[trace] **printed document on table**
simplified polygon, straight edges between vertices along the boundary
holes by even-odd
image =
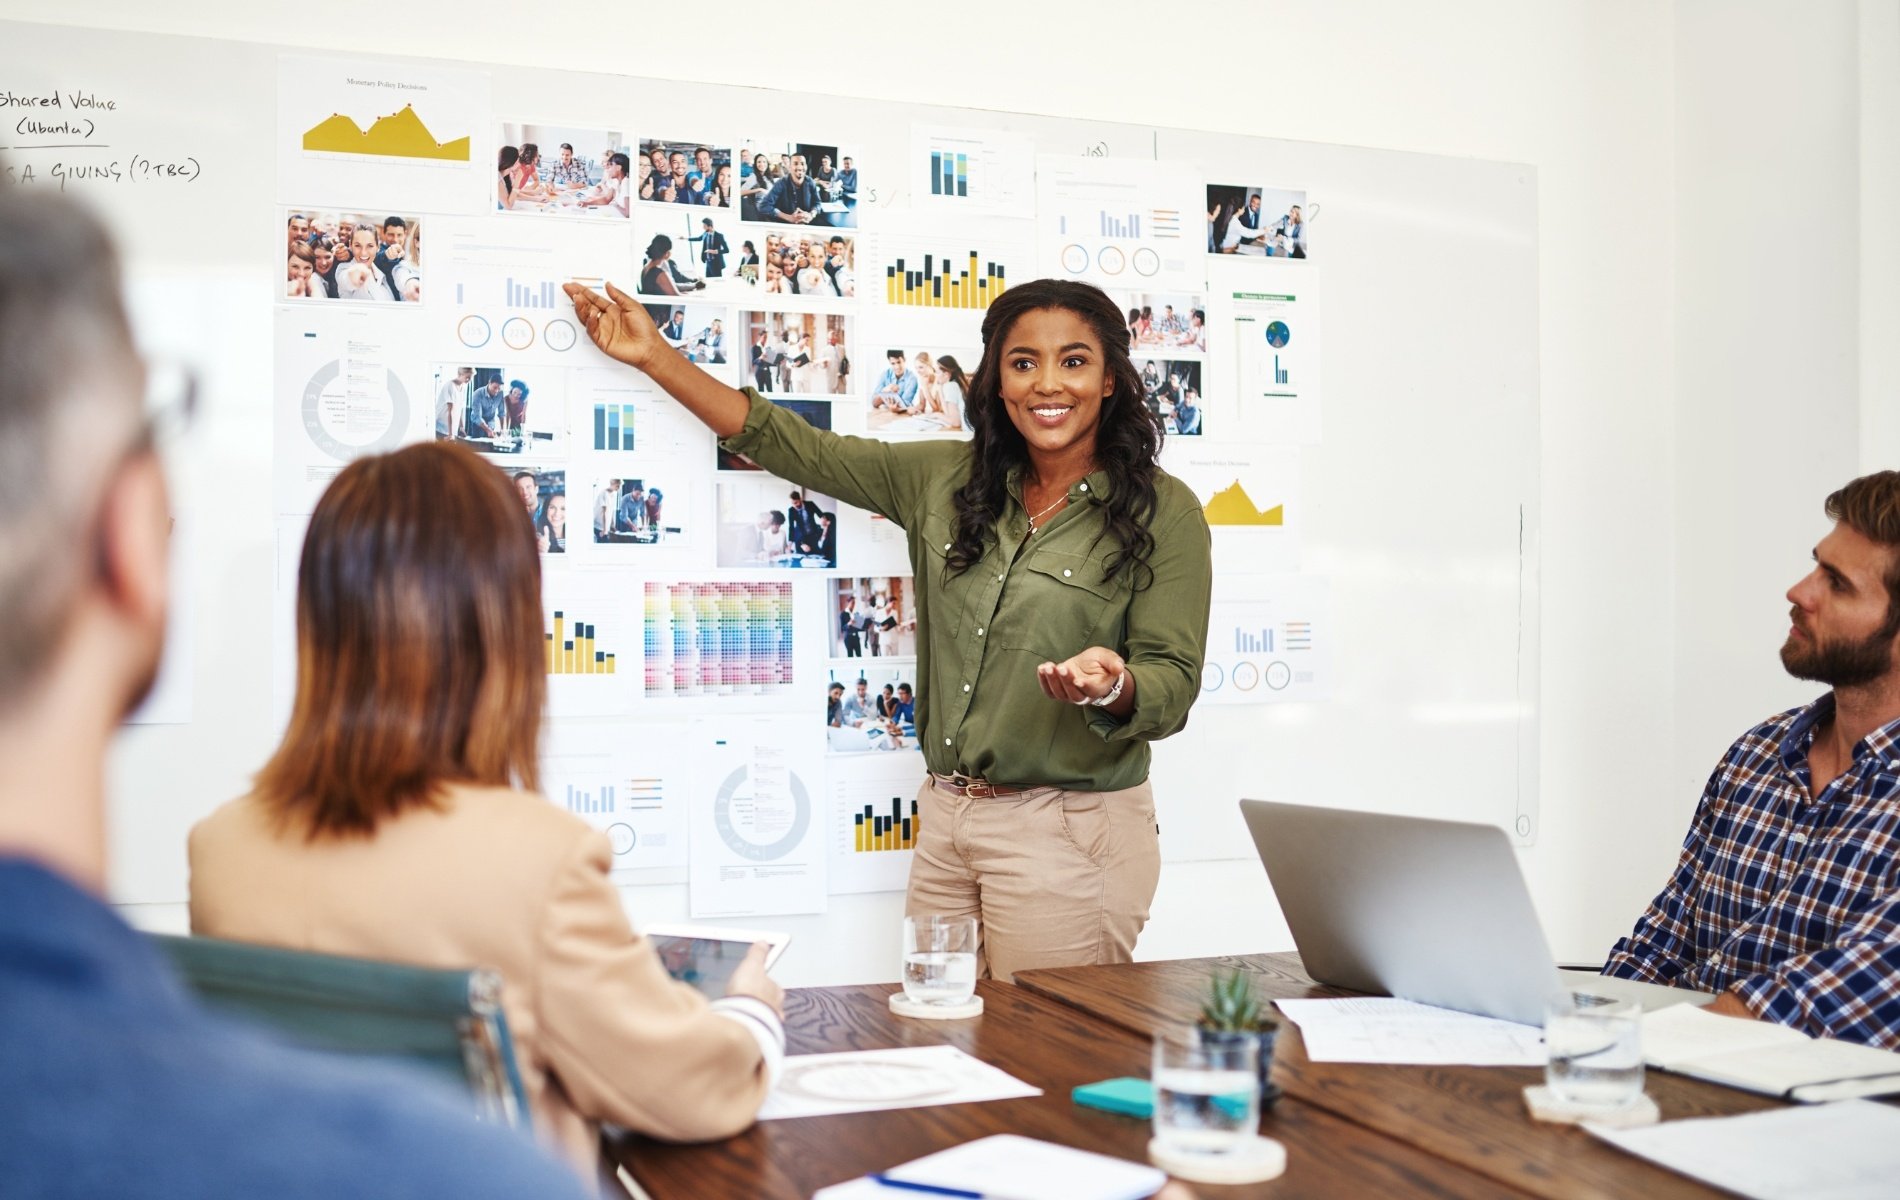
[[[1284,1015],[1301,1029],[1308,1058],[1313,1061],[1427,1065],[1542,1066],[1547,1058],[1540,1028],[1392,998],[1358,998],[1281,1000],[1277,1003]]]
[[[1042,1091],[949,1045],[787,1057],[779,1081],[758,1114],[761,1120],[819,1116],[1040,1096]]]
[[[884,1170],[883,1181],[868,1177],[819,1190],[813,1200],[854,1200],[859,1197],[917,1196],[919,1189],[1002,1200],[1138,1200],[1152,1195],[1168,1182],[1165,1173],[1151,1166],[1017,1135],[999,1133]]]
[[[1620,1148],[1674,1171],[1755,1200],[1876,1200],[1893,1197],[1900,1174],[1900,1109],[1861,1099],[1829,1104],[1791,1107],[1737,1116],[1669,1121],[1651,1127],[1615,1130],[1585,1125],[1590,1133]]]

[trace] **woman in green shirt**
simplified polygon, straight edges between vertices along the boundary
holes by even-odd
[[[1004,979],[1025,968],[1129,960],[1160,874],[1147,743],[1179,731],[1200,688],[1211,581],[1210,538],[1199,500],[1157,465],[1162,429],[1146,406],[1120,312],[1099,288],[1043,279],[1010,289],[991,304],[983,324],[984,354],[967,396],[973,440],[890,443],[821,431],[751,389],[733,390],[669,350],[641,305],[609,284],[606,298],[574,283],[566,288],[594,342],[608,355],[641,370],[712,429],[726,448],[791,481],[884,516],[906,531],[915,580],[918,647],[917,731],[930,775],[919,794],[920,836],[908,888],[907,911],[976,916],[981,928],[980,972]]]

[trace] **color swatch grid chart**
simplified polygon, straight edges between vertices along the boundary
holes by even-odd
[[[919,826],[919,815],[915,798],[909,799],[907,812],[904,800],[897,795],[889,798],[889,813],[877,813],[872,804],[866,804],[854,816],[854,853],[870,853],[914,849]]]
[[[888,303],[902,306],[971,309],[986,309],[1007,287],[1006,267],[1002,263],[985,259],[975,250],[970,250],[966,258],[925,254],[920,261],[899,257],[886,269],[886,298]]]
[[[593,445],[595,450],[608,451],[635,450],[635,407],[631,404],[618,404],[598,403],[594,406]]]
[[[546,662],[548,674],[615,674],[616,655],[596,646],[595,626],[590,623],[569,620],[563,610],[554,610],[551,630],[545,633]]]
[[[644,585],[645,694],[650,698],[681,698],[743,695],[764,696],[789,694],[793,687],[793,618],[792,585],[788,582],[711,582],[665,583],[650,582]]]

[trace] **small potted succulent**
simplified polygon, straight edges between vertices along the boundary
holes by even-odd
[[[1282,1092],[1270,1079],[1274,1046],[1279,1026],[1277,1020],[1263,1007],[1255,996],[1249,974],[1237,969],[1230,974],[1214,973],[1211,982],[1209,996],[1202,1006],[1196,1029],[1203,1044],[1230,1044],[1251,1038],[1257,1042],[1262,1111],[1269,1109]]]

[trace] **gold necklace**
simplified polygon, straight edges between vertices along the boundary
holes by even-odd
[[[1028,535],[1033,535],[1037,530],[1038,526],[1037,522],[1043,517],[1064,503],[1068,498],[1065,492],[1052,503],[1028,518]]]

